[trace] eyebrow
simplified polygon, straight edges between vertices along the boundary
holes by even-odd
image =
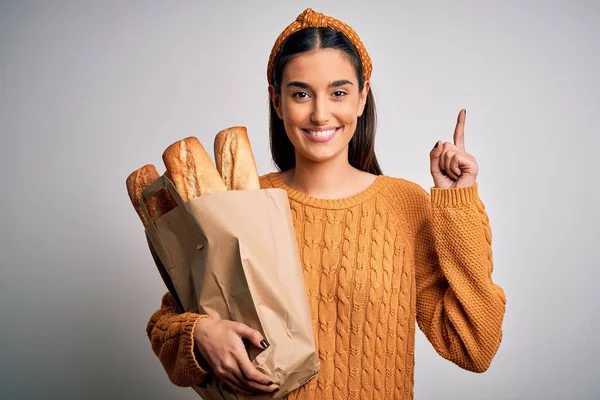
[[[288,87],[293,87],[291,86],[307,89],[305,88],[310,88],[310,85],[304,82],[298,81],[291,81],[285,86]],[[353,84],[351,81],[344,79],[340,80],[338,80],[334,81],[329,84],[329,87],[339,87],[347,84],[351,85]]]

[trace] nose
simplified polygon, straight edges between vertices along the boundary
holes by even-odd
[[[330,117],[330,112],[327,100],[322,97],[317,97],[313,104],[313,109],[311,115],[311,121],[318,125],[324,125],[329,121]]]

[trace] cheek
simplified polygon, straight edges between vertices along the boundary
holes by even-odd
[[[345,114],[347,118],[355,121],[358,117],[358,114],[359,110],[356,105],[349,105],[345,111]]]
[[[358,116],[358,108],[356,104],[349,102],[342,107],[338,110],[338,117],[343,124],[346,125],[352,126],[356,125]]]
[[[306,114],[302,106],[294,103],[288,100],[282,103],[282,112],[285,125],[293,125],[301,123],[306,117],[304,114]]]

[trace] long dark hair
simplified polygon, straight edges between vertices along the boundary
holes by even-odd
[[[363,90],[365,81],[364,80],[363,67],[358,53],[355,47],[344,34],[328,27],[322,28],[306,28],[291,34],[283,44],[276,58],[273,85],[277,94],[281,95],[281,81],[284,67],[295,56],[301,53],[319,48],[323,49],[328,48],[340,50],[346,54],[356,70],[359,84],[359,92]],[[368,93],[363,114],[358,118],[355,132],[349,144],[348,158],[349,164],[360,170],[377,175],[383,174],[378,163],[374,150],[374,143],[376,128],[376,112],[372,88]],[[283,172],[294,167],[296,163],[295,150],[286,133],[283,121],[278,116],[271,100],[269,100],[270,108],[270,144],[272,157],[278,169]]]

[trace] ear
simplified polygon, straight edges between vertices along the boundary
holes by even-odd
[[[281,96],[277,94],[273,85],[269,85],[268,90],[270,99],[277,114],[279,118],[283,120],[283,118],[281,110]]]
[[[369,92],[370,88],[370,81],[365,81],[364,88],[363,86],[363,90],[360,94],[359,99],[358,117],[361,117],[364,111],[364,109],[366,105],[367,96]]]

